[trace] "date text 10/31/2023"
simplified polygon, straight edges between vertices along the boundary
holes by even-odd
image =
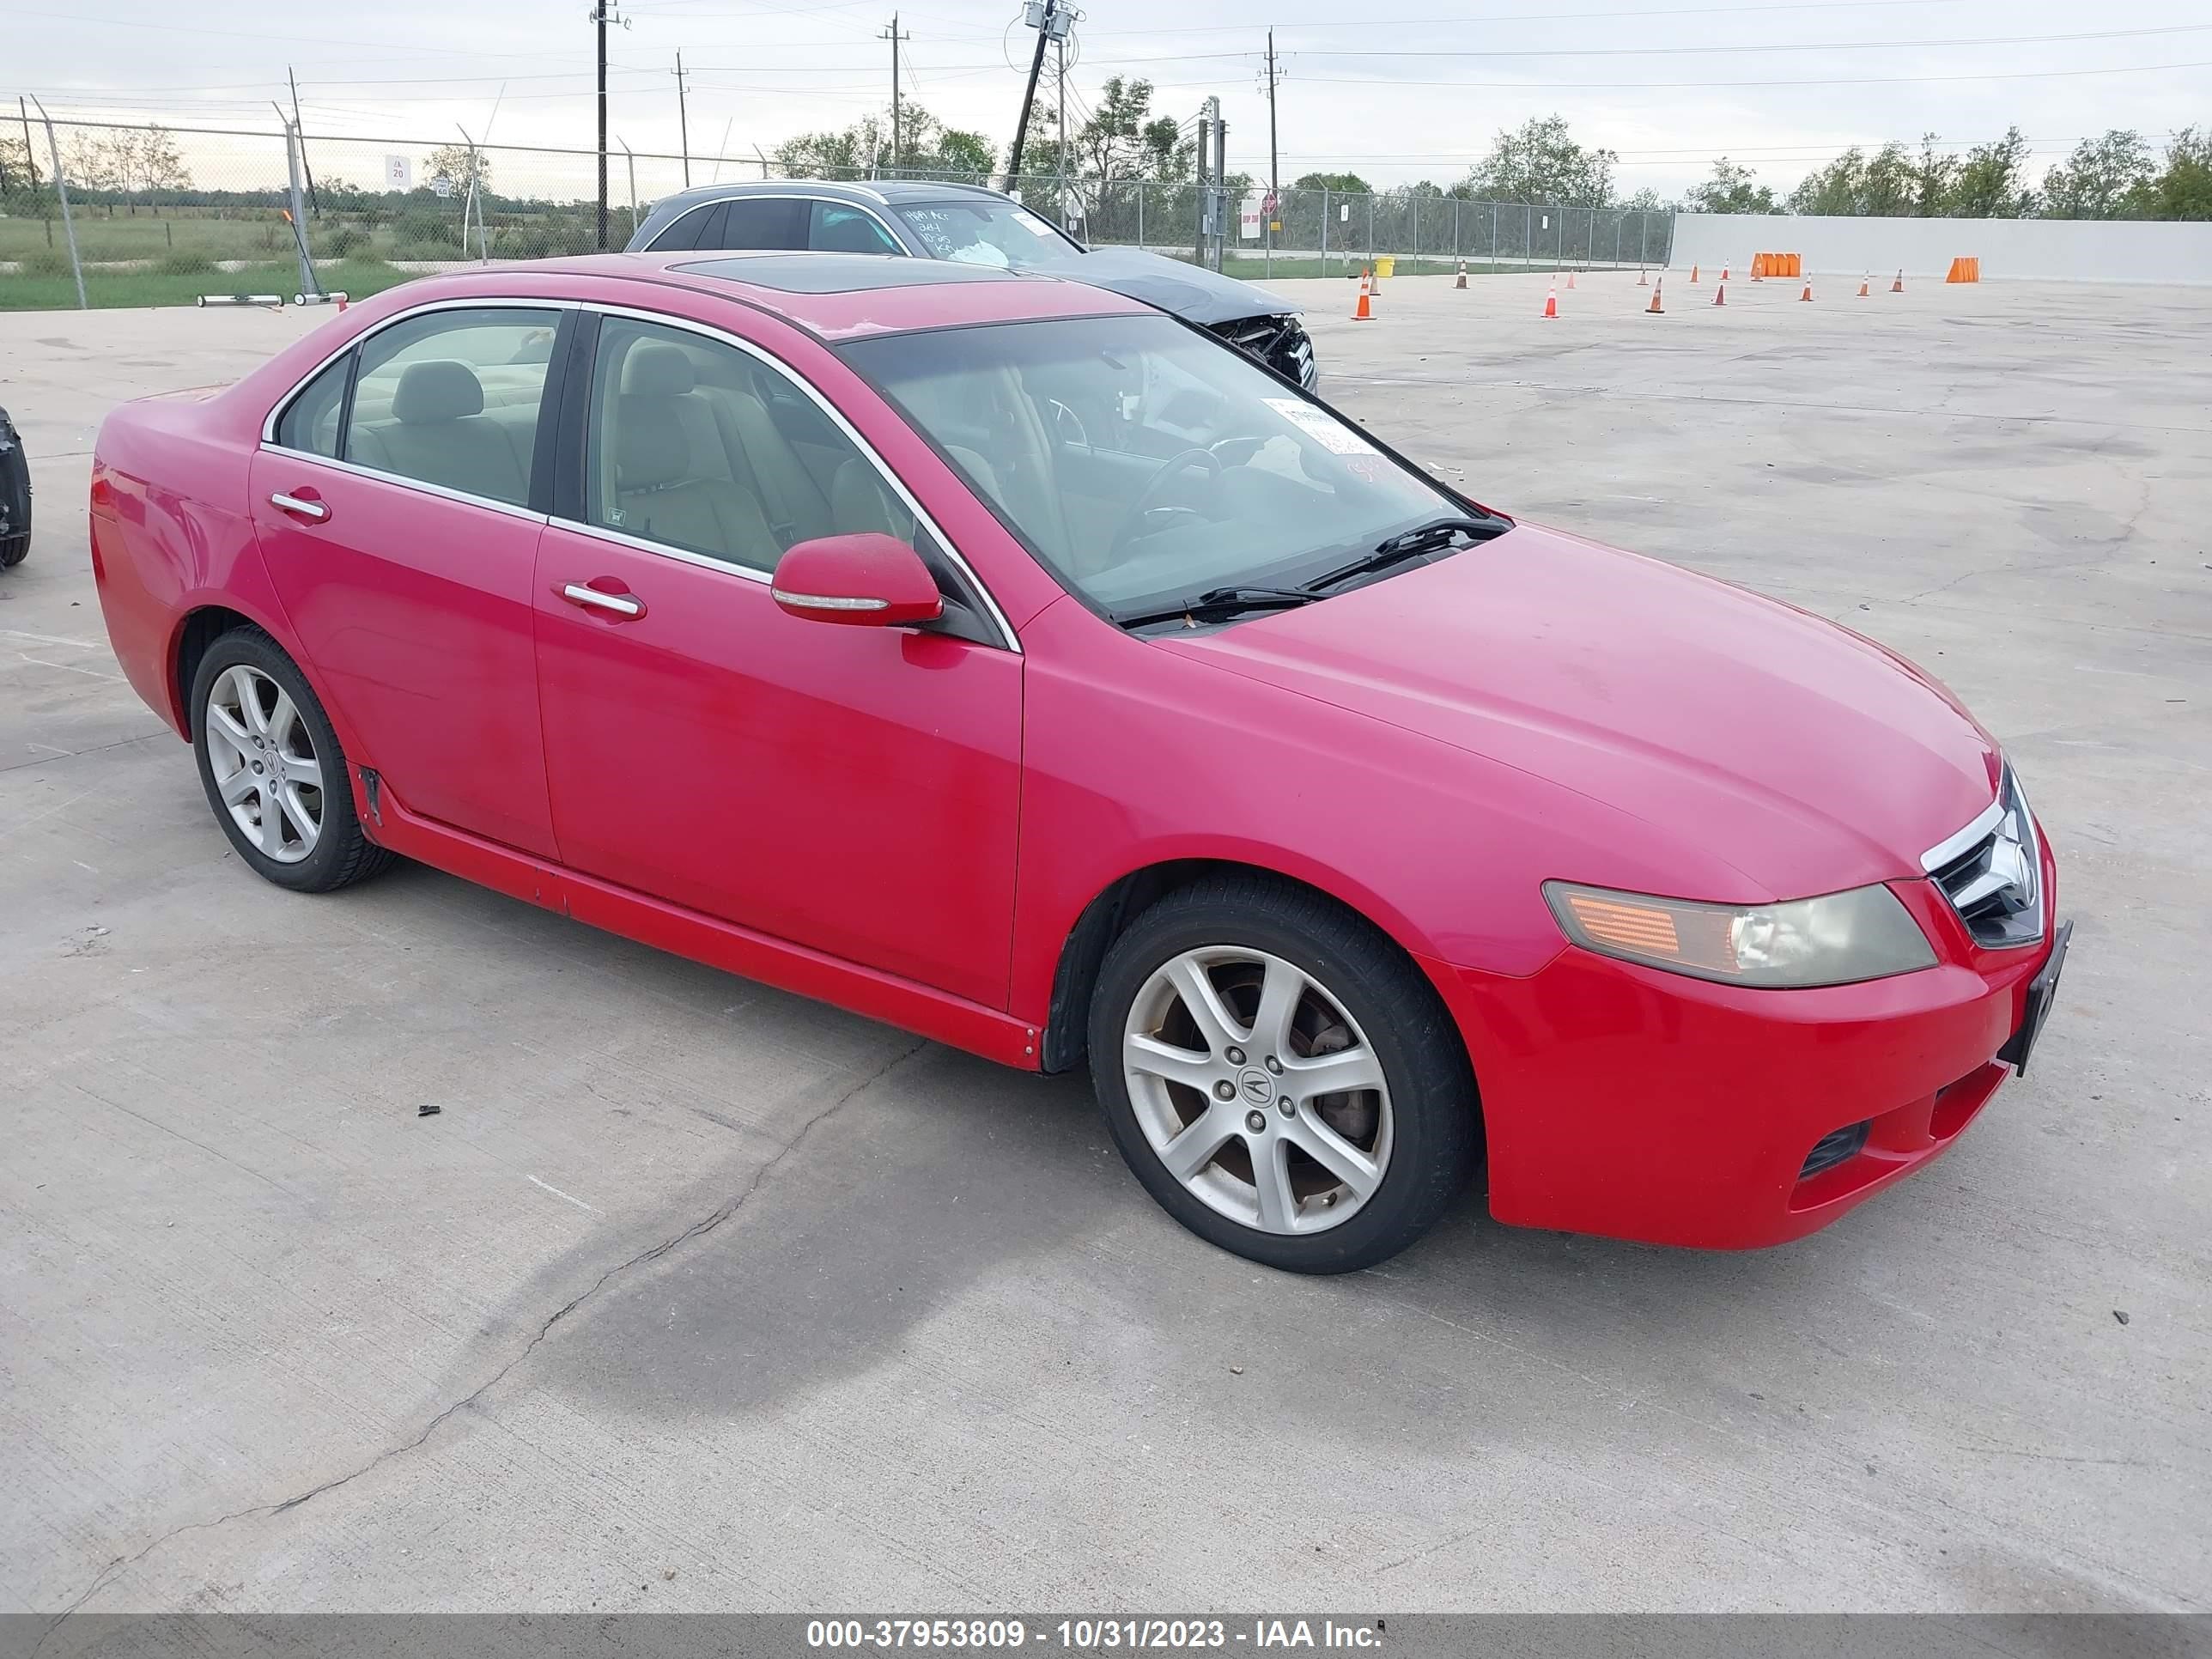
[[[1084,1618],[1030,1621],[1018,1618],[925,1618],[814,1620],[806,1625],[806,1644],[816,1650],[1012,1650],[1030,1645],[1084,1653],[1113,1650],[1287,1649],[1376,1650],[1382,1646],[1384,1622],[1340,1623],[1333,1620],[1262,1618],[1235,1622],[1216,1618]]]

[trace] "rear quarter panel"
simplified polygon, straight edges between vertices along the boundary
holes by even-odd
[[[134,689],[181,736],[190,732],[173,677],[177,647],[185,618],[202,605],[221,605],[248,617],[295,652],[295,641],[263,567],[246,507],[246,470],[252,450],[240,443],[213,403],[175,398],[123,404],[104,421],[95,446],[90,520],[94,580],[115,654]]]

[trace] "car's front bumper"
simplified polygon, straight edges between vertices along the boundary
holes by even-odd
[[[2000,951],[1976,950],[1940,895],[1924,881],[1895,887],[1939,945],[1939,966],[1893,978],[1809,991],[1746,990],[1636,966],[1570,947],[1534,974],[1521,979],[1428,964],[1467,1040],[1481,1097],[1488,1151],[1491,1210],[1503,1222],[1686,1246],[1741,1249],[1778,1243],[1813,1231],[1943,1152],[1987,1103],[2012,1068],[1996,1058],[2021,1025],[2029,983],[2052,954],[2056,886],[2046,888],[2045,935],[2038,945]],[[1865,1126],[1826,1145],[1809,1174],[1807,1160],[1828,1136]]]

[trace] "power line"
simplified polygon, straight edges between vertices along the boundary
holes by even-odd
[[[1472,50],[1424,48],[1384,49],[1298,49],[1303,55],[1328,58],[1406,57],[1490,58],[1516,58],[1653,56],[1912,49],[2026,44],[2051,44],[2212,31],[2212,23],[2073,33],[1899,40],[1835,41],[1778,44],[1747,44],[1590,48],[1492,49]],[[1187,54],[1183,56],[1253,56],[1249,53]]]
[[[1561,82],[1529,80],[1489,82],[1358,77],[1304,77],[1307,82],[1379,88],[1430,87],[1480,89],[1529,89],[1549,90],[1603,89],[1751,88],[1820,86],[1953,82],[2078,77],[2212,68],[2212,59],[2189,62],[2121,66],[2097,69],[1929,76],[1779,79],[1726,82],[1693,81],[1616,82]],[[1206,82],[1165,84],[1206,85]]]

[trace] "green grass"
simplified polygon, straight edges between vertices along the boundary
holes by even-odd
[[[183,210],[109,217],[102,205],[76,211],[74,217],[80,256],[87,261],[157,259],[172,252],[194,253],[210,259],[259,259],[277,255],[289,249],[290,233],[276,212],[256,218],[218,218]],[[19,215],[0,219],[0,260],[17,260],[47,246],[65,254],[68,240],[58,217],[50,220]]]
[[[94,307],[141,307],[191,305],[202,294],[280,293],[289,297],[299,289],[297,263],[271,263],[230,272],[167,273],[152,269],[117,271],[88,270],[86,275],[86,298]],[[74,309],[77,303],[74,283],[66,271],[58,276],[0,273],[0,310]],[[410,276],[378,259],[351,260],[317,270],[323,288],[359,298],[407,281]]]

